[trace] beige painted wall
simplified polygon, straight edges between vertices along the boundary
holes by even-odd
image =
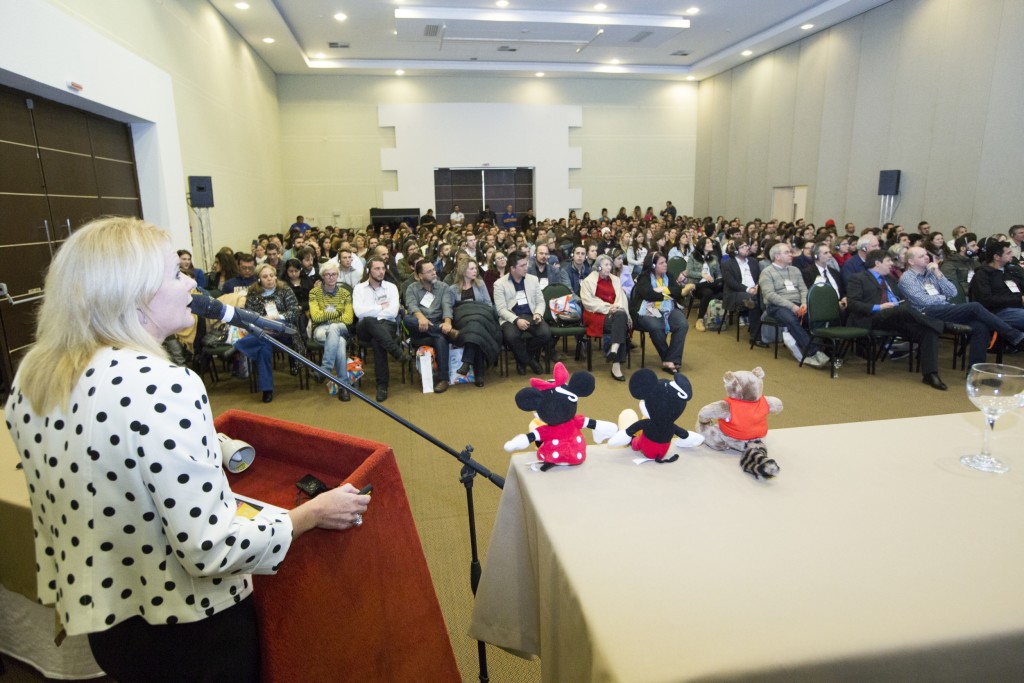
[[[47,0],[62,11],[168,73],[172,80],[182,156],[181,201],[185,202],[188,175],[211,175],[216,206],[210,212],[215,248],[227,244],[237,248],[246,246],[254,233],[282,228],[282,170],[275,75],[206,0],[128,0]],[[192,226],[198,227],[191,213]]]
[[[984,236],[1024,221],[1024,194],[1019,190],[1024,173],[1024,45],[1024,4],[1018,0],[894,0],[888,4],[700,83],[695,208],[698,213],[745,217],[768,216],[774,186],[809,185],[807,219],[821,224],[828,218],[854,222],[861,228],[879,223],[878,172],[884,169],[902,169],[901,196],[895,221],[915,227],[922,218],[945,232],[962,223]]]
[[[488,76],[433,77],[278,76],[286,213],[316,217],[320,225],[334,223],[333,212],[339,211],[341,225],[360,226],[369,222],[369,208],[383,206],[383,192],[396,190],[396,173],[381,171],[380,149],[395,146],[394,129],[378,127],[377,105],[419,103],[532,103],[582,106],[582,127],[569,130],[569,146],[582,148],[583,169],[570,171],[570,186],[582,190],[582,208],[596,215],[605,205],[614,213],[620,205],[662,208],[669,199],[683,212],[691,211],[695,179],[697,102],[695,85],[647,80],[503,78]]]

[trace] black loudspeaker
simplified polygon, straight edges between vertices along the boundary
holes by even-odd
[[[899,191],[901,170],[884,170],[880,172],[879,178],[878,195],[883,196],[897,195]]]
[[[214,202],[212,188],[212,180],[210,176],[188,176],[190,199],[190,205],[194,208],[209,208],[214,206]]]

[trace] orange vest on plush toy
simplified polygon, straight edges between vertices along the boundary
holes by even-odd
[[[747,441],[764,437],[768,430],[767,419],[770,409],[765,397],[761,396],[757,401],[747,401],[730,397],[724,398],[730,409],[730,416],[728,420],[724,419],[719,419],[719,427],[725,435],[738,440]]]

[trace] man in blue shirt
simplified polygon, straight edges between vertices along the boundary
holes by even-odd
[[[301,214],[296,217],[296,222],[290,226],[289,230],[296,229],[298,230],[300,234],[303,234],[312,227],[306,223],[305,224],[304,218]]]
[[[922,382],[938,390],[946,390],[947,386],[938,375],[938,337],[945,325],[939,320],[931,318],[900,301],[897,295],[898,284],[891,275],[892,259],[884,250],[873,250],[867,254],[866,262],[867,270],[853,275],[847,283],[848,322],[851,326],[896,333],[919,344]]]
[[[518,223],[518,218],[515,212],[512,204],[508,204],[505,212],[502,216],[502,224],[506,230],[517,227]]]
[[[949,300],[957,295],[956,286],[942,274],[937,264],[932,261],[927,251],[920,247],[911,247],[907,252],[908,269],[899,280],[899,289],[912,306],[926,315],[946,322],[964,324],[972,327],[968,361],[971,365],[985,362],[992,331],[998,332],[1009,345],[1011,350],[1024,345],[1024,332],[1015,329],[976,302],[953,304]]]

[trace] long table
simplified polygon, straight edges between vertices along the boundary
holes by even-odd
[[[741,471],[737,456],[699,448],[686,450],[675,464],[633,464],[630,450],[591,446],[584,465],[535,473],[533,452],[512,456],[476,601],[470,635],[525,657],[540,656],[544,681],[919,680],[1024,680],[1024,421],[1017,415],[1004,416],[993,437],[993,453],[1013,468],[1002,476],[963,469],[957,458],[980,447],[983,421],[980,412],[930,417],[775,430],[765,440],[782,469],[776,480],[759,483]]]
[[[85,635],[67,637],[59,647],[54,644],[56,618],[53,608],[39,605],[36,600],[35,556],[28,488],[23,471],[18,466],[20,459],[7,429],[0,426],[0,537],[0,651],[27,663],[50,678],[77,679],[95,678],[105,675],[93,658]]]

